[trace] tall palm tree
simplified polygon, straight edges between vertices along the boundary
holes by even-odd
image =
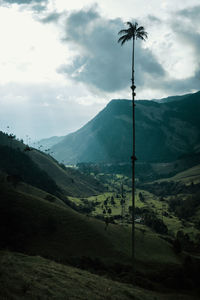
[[[138,27],[138,25],[135,21],[135,23],[127,22],[128,28],[129,29],[124,29],[118,32],[119,35],[123,35],[119,38],[118,42],[122,45],[126,42],[132,39],[133,44],[132,51],[132,83],[131,87],[132,91],[132,104],[133,132],[133,137],[132,135],[133,142],[132,157],[131,155],[132,165],[132,260],[133,274],[134,276],[135,270],[135,162],[136,158],[135,153],[135,104],[134,102],[136,93],[135,92],[136,87],[134,83],[134,55],[135,41],[136,39],[140,39],[144,41],[147,39],[147,33],[144,28],[143,26]]]

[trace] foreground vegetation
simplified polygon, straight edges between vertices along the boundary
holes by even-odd
[[[186,293],[169,291],[161,292],[151,291],[131,285],[111,280],[103,276],[95,275],[83,270],[61,264],[56,263],[38,256],[28,256],[23,254],[5,251],[0,251],[0,274],[1,272],[0,295],[1,299],[17,299],[39,299],[43,300],[52,299],[62,299],[99,300],[128,300],[132,299],[139,300],[195,300],[199,298],[194,295],[189,295]]]
[[[132,283],[132,277],[130,261],[130,227],[117,224],[110,224],[106,226],[105,222],[89,216],[81,214],[68,207],[65,203],[56,198],[52,198],[40,190],[32,191],[31,186],[22,185],[15,188],[6,183],[1,183],[1,199],[0,206],[1,216],[0,220],[1,236],[1,248],[24,253],[31,255],[38,255],[66,265],[71,265],[111,279],[123,283]],[[182,288],[186,289],[184,293],[189,292],[191,286],[196,290],[198,283],[198,278],[197,274],[199,266],[199,261],[196,257],[190,256],[189,262],[187,253],[177,254],[174,250],[172,240],[151,230],[150,228],[142,224],[138,224],[136,232],[136,285],[142,288],[153,290],[177,289],[181,292]],[[26,192],[28,187],[29,193]]]

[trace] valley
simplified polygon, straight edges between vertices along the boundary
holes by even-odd
[[[0,57],[0,300],[200,300],[200,48],[200,1],[142,0],[83,0],[66,1],[60,0],[0,0],[0,34],[1,38]]]
[[[105,290],[101,288],[100,280],[105,288],[108,298],[119,299],[129,299],[133,296],[137,299],[181,299],[198,299],[198,283],[197,266],[200,266],[199,228],[197,223],[200,219],[198,213],[189,217],[180,217],[170,208],[171,192],[167,194],[168,184],[172,178],[168,178],[160,192],[157,188],[156,193],[151,190],[155,184],[161,185],[159,181],[146,183],[143,187],[137,185],[136,194],[136,286],[131,285],[130,245],[131,227],[131,219],[130,215],[131,205],[130,179],[124,175],[104,174],[95,174],[95,180],[103,177],[103,183],[107,191],[88,197],[77,197],[67,196],[70,207],[60,198],[33,187],[24,183],[20,183],[14,188],[11,183],[0,182],[1,200],[1,269],[3,282],[2,295],[6,295],[11,300],[14,294],[15,299],[26,299],[29,295],[34,299],[39,295],[48,299],[59,295],[60,299],[65,299],[65,295],[76,297],[75,292],[69,286],[78,284],[77,288],[82,294],[83,299],[105,299]],[[192,190],[178,193],[183,199],[193,195]],[[190,257],[189,266],[185,266],[188,257]],[[11,288],[5,290],[5,284]],[[191,293],[191,284],[193,288],[193,293]],[[191,176],[191,170],[187,173]],[[190,267],[190,273],[186,270]],[[10,276],[14,272],[16,276]],[[190,188],[190,184],[186,186]]]
[[[199,120],[190,121],[195,126],[195,137],[190,144],[190,148],[172,143],[174,147],[183,147],[173,159],[170,156],[156,160],[150,158],[157,144],[150,140],[151,148],[147,147],[148,159],[140,159],[136,162],[135,195],[135,273],[134,283],[131,260],[132,189],[131,178],[131,165],[127,160],[130,148],[119,162],[117,156],[122,154],[129,123],[126,113],[128,101],[120,100],[108,105],[107,116],[103,113],[70,137],[78,150],[73,150],[74,156],[80,151],[83,155],[85,150],[88,156],[95,161],[79,160],[76,164],[66,147],[66,153],[69,158],[70,168],[63,160],[58,161],[51,155],[24,143],[11,134],[0,132],[0,277],[0,299],[16,299],[125,299],[174,300],[178,299],[197,300],[199,295],[200,247],[200,158],[198,145],[199,141],[198,132]],[[101,129],[100,144],[107,148],[107,157],[101,148],[92,148],[93,131],[88,134],[88,130],[94,126],[97,134],[97,124],[102,117],[110,128],[110,135],[118,140],[109,149],[109,136],[105,137],[105,128]],[[160,114],[166,112],[167,106],[160,112],[158,103],[145,103],[137,106],[143,106],[143,117],[153,122],[154,116],[160,122]],[[171,105],[176,112],[181,102],[187,108],[186,99],[191,95],[187,95],[174,104],[173,100],[166,104]],[[60,141],[55,137],[46,143],[58,141],[57,147],[67,140],[63,136]],[[110,112],[117,113],[114,119],[117,123],[110,122]],[[98,157],[88,152],[87,142],[95,153]],[[75,137],[80,135],[83,142],[80,150],[79,142]],[[198,93],[193,95],[196,108]],[[185,141],[191,138],[186,130]],[[180,118],[186,118],[182,109]],[[83,132],[89,138],[84,140]],[[119,150],[118,155],[113,149]],[[118,143],[122,146],[117,148]]]

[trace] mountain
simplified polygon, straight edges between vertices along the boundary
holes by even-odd
[[[152,101],[164,103],[169,102],[177,101],[182,100],[187,97],[191,95],[192,94],[183,94],[185,95],[180,95],[170,96],[165,98],[157,99],[152,99]]]
[[[54,136],[49,138],[43,139],[37,142],[37,145],[35,145],[35,143],[31,146],[34,146],[39,149],[41,148],[44,149],[48,149],[55,145],[56,144],[60,142],[64,139],[64,136]]]
[[[169,162],[177,159],[181,155],[189,153],[197,153],[200,149],[200,120],[199,116],[200,106],[200,92],[181,96],[172,100],[158,102],[147,100],[140,100],[136,101],[136,155],[139,161],[152,162]],[[132,145],[132,104],[130,100],[112,100],[99,114],[79,130],[64,137],[62,141],[54,145],[51,149],[54,153],[54,157],[60,161],[64,161],[67,163],[90,162],[102,162],[113,163],[126,162],[130,161]]]
[[[14,136],[0,132],[0,157],[4,159],[0,159],[0,172],[6,174],[19,181],[25,182],[51,193],[56,194],[61,192],[62,194],[76,197],[77,196],[87,196],[97,194],[103,191],[104,189],[100,183],[92,177],[84,175],[77,171],[70,168],[65,168],[65,166],[59,163],[52,157],[38,150],[31,148],[16,140]]]

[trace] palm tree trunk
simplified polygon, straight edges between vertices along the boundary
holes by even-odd
[[[133,281],[135,278],[135,100],[135,88],[136,88],[134,84],[134,52],[135,40],[135,36],[133,36],[133,40],[132,57],[132,87],[131,85],[132,93],[132,138],[133,145],[132,152],[132,158],[131,156],[132,164],[132,263]]]

